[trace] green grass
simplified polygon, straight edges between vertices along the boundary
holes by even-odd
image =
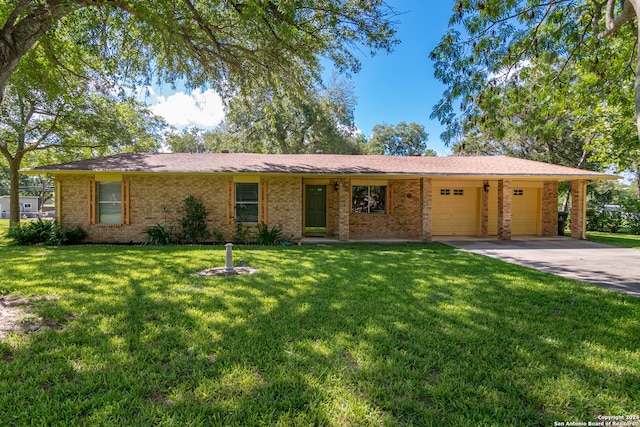
[[[593,232],[587,232],[587,239],[593,241],[601,243],[609,244],[615,246],[640,249],[640,235],[629,234],[615,233]]]
[[[225,264],[223,247],[1,247],[0,291],[28,297],[57,296],[37,303],[34,312],[58,328],[12,337],[0,344],[0,408],[3,425],[503,425],[549,426],[556,421],[590,421],[601,415],[637,414],[640,397],[640,299],[631,297],[435,244],[382,245],[361,244],[280,248],[248,247],[234,249],[234,257],[259,270],[255,275],[209,278],[194,275],[196,271]]]

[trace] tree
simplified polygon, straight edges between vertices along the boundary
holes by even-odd
[[[224,149],[237,152],[281,153],[287,154],[300,153],[312,153],[319,150],[329,153],[358,154],[363,152],[365,147],[364,137],[359,134],[354,122],[355,97],[352,85],[334,79],[329,87],[316,87],[306,91],[303,96],[288,92],[283,88],[263,87],[258,90],[243,90],[230,100],[224,122],[214,130],[206,132],[196,129],[167,135],[166,142],[173,152],[219,152]]]
[[[19,223],[19,172],[24,160],[36,162],[36,158],[61,161],[111,154],[127,150],[149,151],[157,148],[158,132],[164,123],[131,98],[123,100],[97,93],[78,81],[71,92],[67,81],[67,93],[44,92],[30,85],[23,75],[24,80],[16,84],[11,83],[5,87],[5,100],[0,106],[0,152],[8,164],[10,172],[10,224]]]
[[[479,0],[461,0],[456,3],[450,23],[450,29],[431,53],[431,57],[435,62],[435,76],[449,86],[432,112],[432,117],[438,118],[448,127],[443,137],[450,142],[459,137],[463,128],[462,121],[469,116],[479,116],[479,111],[485,111],[487,121],[492,120],[491,112],[502,107],[497,103],[508,103],[514,108],[523,105],[513,98],[484,95],[510,85],[517,89],[520,84],[517,79],[523,72],[543,75],[536,90],[540,96],[551,97],[556,107],[561,107],[567,94],[573,90],[571,106],[579,106],[577,116],[581,121],[575,123],[593,135],[592,148],[601,161],[623,167],[632,167],[628,153],[638,153],[638,128],[640,124],[640,55],[637,42],[637,29],[632,24],[639,10],[640,0],[604,1],[571,0],[514,2],[502,0],[490,2]],[[611,129],[604,118],[613,118],[626,120],[631,91],[635,84],[635,93],[631,118],[636,123],[631,138]],[[591,108],[595,114],[583,114],[585,108]],[[539,116],[539,120],[545,120],[545,116]],[[460,101],[459,111],[455,106]]]
[[[255,81],[275,83],[284,77],[292,91],[319,79],[321,58],[329,58],[342,71],[358,71],[359,61],[350,49],[368,47],[373,52],[381,49],[389,51],[396,42],[391,20],[392,11],[382,1],[342,0],[294,0],[285,2],[273,0],[222,1],[164,0],[115,1],[111,0],[16,0],[0,4],[0,95],[24,57],[34,50],[42,51],[51,66],[86,76],[96,73],[108,75],[116,82],[136,86],[149,83],[154,78],[171,84],[183,79],[190,88],[210,85],[223,95],[233,93],[237,88],[251,86]]]
[[[313,87],[300,94],[288,92],[285,88],[263,87],[253,91],[244,91],[238,96],[231,99],[226,117],[226,130],[235,141],[239,141],[232,145],[247,145],[249,151],[290,154],[297,153],[310,153],[320,150],[332,153],[354,154],[361,151],[356,139],[357,129],[354,122],[355,97],[352,85],[334,79],[329,87]]]
[[[401,122],[396,125],[375,125],[368,143],[368,153],[373,154],[398,156],[421,155],[435,155],[435,151],[427,149],[428,134],[424,131],[424,126],[416,123],[411,123]]]

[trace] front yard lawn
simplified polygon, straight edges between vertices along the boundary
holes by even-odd
[[[558,422],[594,422],[599,415],[638,415],[640,396],[640,299],[434,244],[381,245],[362,244],[282,248],[236,247],[233,258],[259,270],[253,275],[229,277],[199,277],[196,271],[224,265],[223,247],[2,247],[0,294],[33,299],[32,313],[25,320],[43,317],[47,328],[26,335],[13,334],[0,344],[0,411],[4,425],[506,425],[548,426]]]
[[[588,240],[594,241],[611,245],[629,248],[635,248],[640,249],[640,235],[617,233],[591,232],[587,232],[587,236]]]

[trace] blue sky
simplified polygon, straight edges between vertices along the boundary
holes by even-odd
[[[432,1],[418,0],[390,0],[386,2],[400,14],[397,18],[397,36],[401,42],[391,54],[379,53],[372,57],[362,57],[362,70],[352,77],[358,100],[356,111],[356,124],[367,137],[375,124],[396,124],[402,121],[422,124],[429,135],[428,146],[443,156],[449,152],[440,139],[440,135],[444,129],[438,121],[430,119],[432,108],[439,100],[445,87],[433,77],[433,65],[429,58],[429,54],[446,32],[453,5],[451,1],[441,0]]]
[[[415,122],[424,126],[429,136],[428,147],[437,151],[438,155],[448,155],[450,151],[439,138],[444,128],[436,121],[430,119],[431,110],[443,93],[444,86],[434,78],[432,63],[429,59],[429,54],[445,33],[453,5],[453,1],[441,0],[386,0],[388,4],[399,14],[396,18],[397,38],[401,41],[390,54],[380,52],[373,57],[364,54],[360,57],[362,64],[362,70],[351,77],[357,97],[355,116],[357,127],[368,137],[376,124],[394,125],[402,121],[409,123]],[[214,127],[223,119],[222,104],[218,96],[212,91],[194,91],[187,94],[166,88],[151,88],[151,96],[146,99],[155,113],[164,117],[169,123],[178,128],[194,126],[204,128]]]

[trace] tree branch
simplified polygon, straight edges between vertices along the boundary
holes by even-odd
[[[608,0],[606,5],[605,24],[605,30],[595,35],[597,39],[602,39],[607,37],[616,32],[623,25],[633,19],[637,15],[630,0],[623,0],[622,11],[615,17],[615,0]]]

